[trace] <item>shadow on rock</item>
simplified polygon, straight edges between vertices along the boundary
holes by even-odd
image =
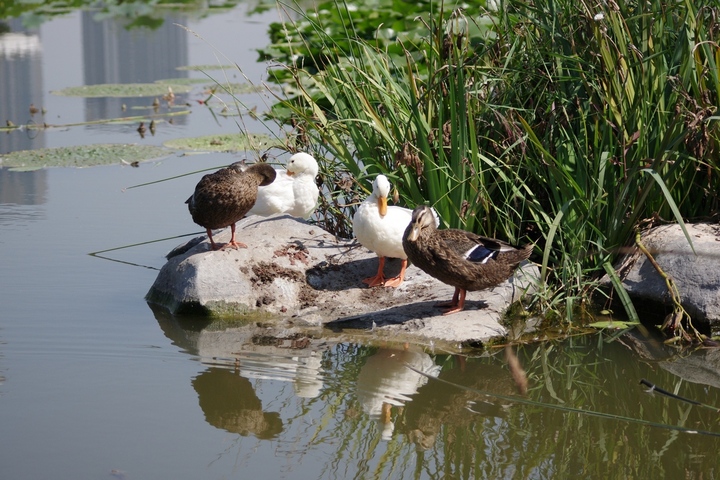
[[[317,290],[332,291],[341,291],[356,288],[366,288],[363,279],[373,276],[377,273],[378,265],[378,257],[372,257],[346,261],[347,262],[343,263],[322,262],[312,268],[308,269],[306,273],[306,278],[308,285]],[[388,277],[398,275],[400,271],[400,260],[396,259],[387,259],[385,272]]]
[[[436,301],[421,301],[412,304],[395,306],[384,310],[340,318],[326,323],[325,327],[337,332],[347,329],[370,329],[387,326],[402,325],[405,330],[409,331],[421,329],[425,324],[423,319],[437,316],[442,313],[444,307],[438,307]],[[489,307],[486,301],[467,301],[465,311],[482,310]],[[440,317],[451,321],[453,316]]]

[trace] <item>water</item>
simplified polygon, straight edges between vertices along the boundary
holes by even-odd
[[[643,378],[677,394],[710,405],[720,405],[717,355],[711,351],[666,361],[670,351],[647,339],[588,336],[519,348],[518,354],[530,381],[529,404],[505,398],[517,392],[501,349],[461,356],[434,350],[327,332],[321,336],[278,340],[259,336],[253,326],[222,326],[194,318],[175,318],[149,308],[143,298],[164,261],[163,255],[182,239],[142,243],[197,231],[183,203],[200,175],[128,190],[129,186],[232,162],[236,155],[177,156],[140,165],[15,172],[0,169],[0,479],[289,478],[647,478],[652,477],[715,478],[719,438],[669,429],[661,425],[718,432],[716,411],[647,392],[638,382]],[[43,24],[35,34],[40,47],[12,60],[0,58],[0,71],[40,72],[15,93],[5,90],[0,101],[0,114],[21,124],[29,102],[44,106],[58,124],[116,115],[119,101],[58,98],[47,92],[92,81],[151,81],[140,77],[180,75],[174,65],[216,63],[211,43],[241,65],[251,79],[263,79],[266,65],[256,64],[254,46],[264,45],[266,25],[277,17],[275,12],[248,18],[242,5],[231,12],[202,19],[173,18],[157,32],[125,32],[108,22],[91,29],[84,14],[74,14]],[[192,115],[141,140],[132,124],[0,135],[0,151],[102,142],[161,142],[169,138],[238,131],[233,118],[215,120],[205,109],[193,107]],[[123,46],[116,51],[156,57],[157,71],[124,69],[87,56],[88,44],[102,44]],[[186,24],[208,41],[173,31],[172,22]],[[139,243],[143,244],[93,256],[88,253]],[[597,417],[574,409],[615,415],[609,418]],[[427,377],[407,368],[407,364],[427,373]],[[263,130],[248,120],[251,131]]]

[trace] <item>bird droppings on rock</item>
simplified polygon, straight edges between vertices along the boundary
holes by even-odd
[[[300,242],[298,241],[294,243],[288,244],[277,250],[273,253],[276,257],[280,257],[285,256],[289,258],[292,265],[297,261],[307,265],[309,264],[309,256],[308,251],[306,247]]]
[[[304,280],[303,276],[297,271],[282,267],[274,263],[262,262],[252,266],[252,271],[255,276],[254,280],[262,284],[272,283],[277,278],[286,278],[293,281],[303,282]]]

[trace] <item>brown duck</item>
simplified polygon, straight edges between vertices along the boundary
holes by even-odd
[[[532,244],[517,248],[499,240],[484,237],[459,229],[437,229],[435,217],[430,207],[423,205],[414,208],[411,221],[405,231],[403,238],[403,247],[410,262],[419,268],[442,282],[455,287],[452,301],[436,305],[450,307],[443,315],[463,311],[466,291],[476,291],[496,286],[509,278],[520,263],[529,257],[532,251]]]
[[[241,170],[241,162],[237,162],[212,174],[205,175],[197,185],[193,194],[186,202],[194,222],[201,226],[206,228],[213,251],[218,249],[212,237],[212,230],[230,226],[232,234],[230,242],[222,247],[245,248],[248,246],[235,240],[235,223],[244,217],[256,202],[258,186],[265,186],[271,184],[276,176],[275,169],[266,163],[253,164],[245,170]]]

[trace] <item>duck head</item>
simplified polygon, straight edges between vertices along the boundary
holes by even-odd
[[[389,181],[385,175],[379,174],[373,182],[373,196],[377,203],[380,216],[383,217],[387,214],[387,199],[390,192],[391,186]]]
[[[291,156],[286,165],[286,172],[288,176],[293,176],[301,173],[311,175],[313,179],[318,175],[319,168],[317,162],[314,157],[304,152],[300,152]]]
[[[406,232],[407,240],[414,242],[420,237],[423,231],[432,230],[436,229],[437,223],[436,217],[432,209],[426,205],[418,205],[413,211],[411,221],[408,227],[408,232]]]

